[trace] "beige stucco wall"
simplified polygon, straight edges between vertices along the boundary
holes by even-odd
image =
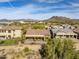
[[[17,37],[21,37],[21,30],[14,30],[16,31],[11,30],[11,33],[8,33],[8,31],[6,31],[6,35],[8,38],[8,35],[12,35],[10,36],[16,38]]]
[[[21,37],[22,31],[20,30],[15,30],[15,33],[14,31],[15,36],[13,37]]]
[[[21,32],[23,31],[19,30],[18,30],[13,31],[12,29],[10,33],[9,33],[7,29],[6,32],[0,32],[0,36],[5,36],[7,38],[10,34],[11,37],[12,38],[21,37]]]

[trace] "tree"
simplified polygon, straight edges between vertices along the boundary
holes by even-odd
[[[42,56],[43,59],[78,59],[79,58],[78,55],[79,57],[79,53],[76,53],[76,51],[74,47],[74,42],[72,40],[66,39],[60,40],[62,39],[55,39],[51,40],[53,39],[49,39],[45,42],[47,42],[47,44],[43,45],[41,51],[40,52]],[[77,58],[74,57],[78,56],[77,57]]]
[[[25,42],[23,41],[27,38],[25,36],[26,32],[26,29],[24,28],[22,28],[22,33],[21,38],[21,42]]]

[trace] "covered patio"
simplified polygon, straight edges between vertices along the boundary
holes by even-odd
[[[42,35],[26,35],[26,39],[29,40],[29,39],[32,40],[44,40],[45,37]]]
[[[60,33],[60,32],[56,34],[56,37],[65,38],[73,38],[77,39],[77,34],[75,33],[68,33],[70,32],[66,33]]]
[[[26,35],[25,36],[28,41],[29,39],[32,40],[45,40],[46,37],[50,37],[50,33],[48,29],[28,29]]]

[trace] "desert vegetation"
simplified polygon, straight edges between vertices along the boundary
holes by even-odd
[[[67,39],[63,39],[65,40],[59,39],[55,39],[51,40],[53,39],[49,39],[45,41],[48,43],[44,45],[43,44],[41,51],[40,52],[42,56],[42,59],[79,59],[79,51],[75,49],[77,48],[74,47],[75,42],[71,41],[73,40]]]

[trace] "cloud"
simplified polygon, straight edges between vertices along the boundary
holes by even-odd
[[[78,7],[79,9],[79,3],[70,2],[70,3],[72,6],[73,7]]]
[[[14,0],[0,0],[0,4],[2,2],[9,2]]]
[[[12,7],[5,7],[7,8],[3,7],[5,8],[0,8],[0,19],[6,18],[9,19],[22,19],[22,18],[26,19],[30,18],[31,19],[42,19],[40,20],[49,18],[53,16],[64,16],[72,18],[79,18],[78,16],[79,14],[79,8],[74,8],[78,6],[78,4],[73,3],[71,4],[70,2],[70,5],[56,5],[44,7],[42,5],[41,7],[37,5],[33,4],[24,5],[20,7],[10,8]],[[61,6],[61,7],[60,8],[60,6]],[[35,12],[37,13],[34,13]]]
[[[52,3],[57,3],[62,1],[64,0],[38,0],[36,1],[41,2]]]

